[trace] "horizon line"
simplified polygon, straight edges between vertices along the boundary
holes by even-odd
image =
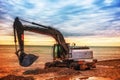
[[[120,47],[120,46],[108,46],[104,45],[106,46],[87,46],[90,47]],[[51,46],[52,47],[54,45],[23,45],[26,46]],[[4,44],[6,45],[0,45],[1,46],[14,46],[16,45],[6,44],[8,45]],[[88,45],[83,45],[86,46]],[[18,44],[17,46],[19,46]],[[79,46],[78,45],[78,47],[79,47]]]

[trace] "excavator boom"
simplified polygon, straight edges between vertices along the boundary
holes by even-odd
[[[26,54],[24,51],[24,31],[28,31],[37,33],[47,35],[52,37],[56,40],[57,44],[59,44],[63,50],[63,51],[64,52],[60,53],[60,59],[66,59],[68,56],[69,50],[68,45],[67,45],[63,36],[61,33],[61,32],[54,28],[47,26],[46,26],[32,22],[31,22],[24,20],[20,19],[17,17],[16,16],[13,27],[14,29],[14,36],[15,40],[14,40],[16,44],[17,39],[16,41],[16,36],[18,39],[19,49],[18,51],[16,47],[16,55],[18,56],[19,62],[21,66],[25,66],[26,67],[31,65],[38,57],[32,54]],[[33,25],[37,25],[36,26],[32,26],[26,25],[23,26],[21,22],[22,21],[33,24]]]
[[[61,58],[65,58],[65,55],[67,55],[69,51],[68,48],[68,47],[65,41],[63,36],[59,31],[55,29],[50,27],[46,28],[43,28],[31,26],[24,26],[24,29],[25,31],[29,31],[41,34],[47,35],[52,37],[56,40],[57,44],[61,45],[64,51],[64,53],[61,53]]]

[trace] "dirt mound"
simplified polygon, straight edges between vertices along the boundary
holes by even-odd
[[[55,73],[59,75],[67,75],[80,74],[80,72],[78,71],[66,68],[62,68],[54,67],[53,68],[43,69],[39,69],[39,68],[32,70],[28,70],[22,73],[25,75],[32,74],[37,75],[38,74],[51,73]]]
[[[1,78],[0,79],[1,80],[34,80],[34,78],[30,76],[28,77],[18,76],[12,75],[8,75],[6,76],[5,76]]]
[[[120,68],[120,59],[112,59],[114,60],[109,60],[99,61],[98,60],[97,65],[109,66],[113,66],[119,68]]]

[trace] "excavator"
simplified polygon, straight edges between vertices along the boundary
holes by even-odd
[[[67,44],[64,38],[64,37],[60,31],[52,27],[43,25],[37,23],[24,20],[17,17],[16,17],[13,24],[14,39],[15,45],[15,50],[16,48],[15,54],[17,55],[19,62],[20,65],[24,67],[27,67],[33,64],[38,58],[39,57],[33,54],[29,54],[25,53],[24,48],[24,31],[28,31],[40,34],[42,34],[50,36],[54,38],[56,42],[57,43],[53,45],[53,60],[54,61],[45,63],[45,70],[46,68],[55,67],[66,67],[77,70],[84,70],[89,69],[97,67],[96,66],[97,59],[93,59],[93,51],[89,49],[90,48],[85,46],[81,47],[76,47],[75,44],[71,48],[71,45],[70,47],[68,42]],[[22,22],[24,22],[32,24],[33,25],[23,25]],[[18,42],[19,48],[18,50],[17,44]],[[85,61],[86,59],[87,59],[91,61]],[[91,60],[92,59],[92,62]]]

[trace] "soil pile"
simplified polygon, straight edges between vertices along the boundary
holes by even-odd
[[[51,73],[55,73],[59,75],[73,75],[78,74],[76,75],[80,74],[80,71],[77,71],[72,69],[66,68],[52,67],[53,68],[43,69],[39,69],[39,68],[32,70],[28,70],[22,73],[25,75],[26,75],[35,74],[33,75],[42,74]]]
[[[8,75],[6,76],[5,76],[1,78],[0,79],[1,80],[34,80],[34,78],[30,76],[28,77],[18,76],[12,75]]]
[[[109,66],[113,66],[117,68],[120,68],[120,59],[115,59],[113,60],[106,60],[97,62],[97,65]]]

